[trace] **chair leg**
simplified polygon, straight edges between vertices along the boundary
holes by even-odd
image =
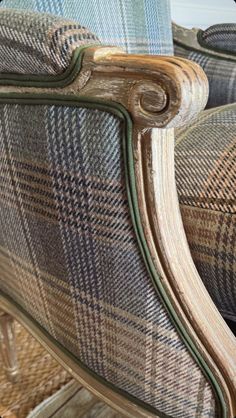
[[[16,347],[13,319],[9,314],[0,311],[0,353],[2,357],[3,365],[6,374],[8,379],[13,383],[14,383],[18,380],[19,374],[17,362]]]

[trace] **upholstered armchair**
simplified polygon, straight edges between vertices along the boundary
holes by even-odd
[[[196,28],[190,30],[173,23],[172,27],[173,31],[174,46],[175,54],[193,60],[202,66],[208,78],[209,84],[209,96],[207,106],[208,108],[236,102],[236,24],[220,24],[214,25],[204,30]]]
[[[12,379],[17,374],[10,320],[16,317],[71,375],[100,398],[127,417],[170,417],[174,418],[211,417],[233,418],[236,413],[236,340],[222,316],[235,318],[235,285],[232,260],[235,243],[233,218],[235,161],[231,161],[231,147],[235,146],[234,137],[234,107],[202,112],[208,100],[208,80],[202,69],[195,63],[172,55],[172,38],[168,3],[147,1],[109,2],[65,1],[49,7],[49,2],[31,2],[29,11],[15,8],[27,9],[27,1],[18,2],[10,1],[1,2],[0,19],[0,161],[1,168],[0,231],[0,305],[2,312],[2,344],[6,369]],[[174,150],[176,150],[176,176],[179,200],[177,194],[174,167]],[[56,15],[39,13],[47,11]]]
[[[175,54],[184,58],[188,58],[201,65],[208,78],[209,86],[209,94],[207,106],[211,110],[202,112],[199,118],[189,128],[178,131],[175,151],[176,161],[177,186],[187,236],[193,258],[200,274],[213,299],[224,317],[236,333],[236,319],[235,300],[232,296],[235,292],[236,241],[235,236],[235,219],[236,203],[235,162],[236,142],[235,138],[236,96],[236,24],[230,24],[214,25],[205,30],[197,29],[186,29],[174,23],[172,25]],[[191,163],[191,176],[185,176]],[[191,155],[186,151],[191,149]]]

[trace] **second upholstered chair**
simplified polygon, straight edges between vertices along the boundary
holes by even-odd
[[[211,26],[205,30],[197,29],[187,29],[174,23],[172,24],[175,54],[192,60],[198,63],[204,70],[207,75],[209,82],[209,96],[207,106],[210,108],[236,102],[236,23],[231,23],[219,24]]]

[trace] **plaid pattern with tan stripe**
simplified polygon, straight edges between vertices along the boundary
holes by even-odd
[[[51,15],[46,13],[39,15],[30,11],[22,13],[22,10],[0,9],[0,57],[5,57],[0,59],[0,73],[28,74],[39,75],[52,75],[61,74],[67,68],[71,61],[73,52],[77,47],[82,45],[99,43],[98,38],[87,29],[74,21]]]
[[[116,116],[100,110],[54,105],[8,105],[0,105],[0,243],[1,289],[16,301],[62,345],[93,371],[120,389],[156,408],[166,416],[176,418],[215,417],[217,413],[214,394],[206,378],[180,338],[152,284],[138,247],[132,224],[127,200],[122,143],[124,128],[123,122]]]
[[[192,49],[188,45],[186,39],[186,45],[181,45],[175,44],[174,49],[175,55],[194,61],[202,67],[207,76],[209,83],[209,96],[207,104],[207,108],[212,108],[223,105],[236,102],[236,62],[222,58],[220,59],[210,54],[211,51],[206,49],[205,52]]]
[[[225,317],[236,321],[236,192],[236,105],[229,105],[202,112],[196,121],[190,126],[177,131],[175,155],[176,159],[176,173],[177,185],[184,225],[193,258],[201,277],[218,308]]]

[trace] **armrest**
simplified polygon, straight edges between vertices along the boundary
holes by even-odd
[[[89,83],[82,88],[83,94],[118,102],[124,106],[132,115],[132,119],[140,126],[152,128],[171,128],[184,125],[204,108],[208,95],[208,83],[204,72],[194,63],[180,58],[161,56],[133,55],[124,54],[121,50],[114,48],[93,47],[86,50],[84,55],[83,66],[80,76],[82,79],[84,73],[91,72]]]
[[[215,25],[210,27],[204,31],[196,28],[190,30],[173,23],[172,27],[174,43],[175,55],[190,59],[198,63],[204,70],[208,78],[209,84],[209,97],[207,105],[208,108],[219,106],[225,104],[236,102],[236,80],[235,76],[236,54],[236,24],[229,24]]]

